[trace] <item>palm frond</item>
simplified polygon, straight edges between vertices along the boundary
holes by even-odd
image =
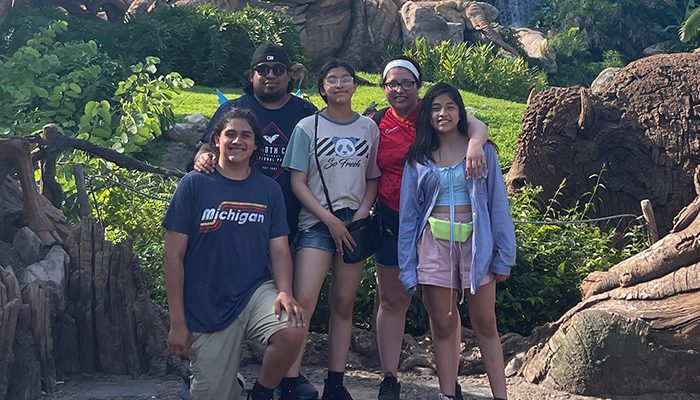
[[[682,43],[686,43],[692,40],[700,31],[700,7],[698,7],[688,16],[681,26],[679,30],[679,37]]]

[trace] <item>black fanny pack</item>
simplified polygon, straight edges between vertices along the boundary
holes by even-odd
[[[386,232],[393,236],[398,236],[399,224],[399,213],[393,210],[381,202],[377,202],[375,205],[375,215],[377,216],[381,230]]]

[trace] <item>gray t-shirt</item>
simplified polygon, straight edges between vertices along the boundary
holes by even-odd
[[[315,115],[304,118],[296,125],[289,142],[282,164],[286,168],[301,171],[307,173],[307,185],[322,206],[328,208],[314,154],[315,148],[318,152],[319,160],[332,204],[333,211],[345,208],[358,209],[366,191],[366,180],[379,178],[381,173],[376,161],[379,142],[379,132],[376,124],[369,118],[358,115],[356,119],[345,123],[335,122],[319,112],[318,123],[317,142],[313,144]],[[303,206],[299,218],[299,230],[306,229],[321,221]]]

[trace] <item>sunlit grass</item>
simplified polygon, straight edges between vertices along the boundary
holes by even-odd
[[[512,157],[525,105],[520,103],[486,97],[467,92],[461,91],[467,109],[487,125],[492,139],[500,147],[500,157],[502,165],[509,165],[512,161]],[[176,117],[180,120],[187,114],[201,114],[209,118],[215,111],[218,106],[218,102],[214,88],[202,86],[195,86],[174,99]],[[363,112],[369,103],[373,101],[380,103],[378,107],[387,107],[383,90],[375,83],[379,81],[379,75],[361,72],[359,76],[373,85],[360,85],[353,97],[353,109],[358,112]],[[310,101],[321,109],[325,104],[315,88],[315,78],[311,78],[312,84],[304,88],[303,93]],[[242,88],[218,88],[230,99],[238,97],[243,94]],[[421,91],[421,95],[426,91],[430,84],[425,84]]]

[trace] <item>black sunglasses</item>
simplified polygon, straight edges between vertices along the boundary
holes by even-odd
[[[275,76],[280,76],[284,75],[287,71],[286,65],[277,63],[271,66],[267,64],[259,64],[251,69],[261,76],[267,76],[271,70]]]

